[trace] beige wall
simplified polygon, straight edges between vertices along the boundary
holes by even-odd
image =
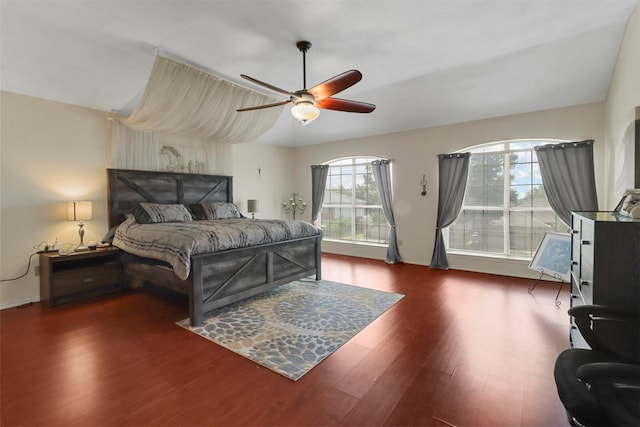
[[[33,247],[44,241],[79,243],[78,224],[66,220],[66,201],[76,199],[93,201],[93,219],[85,224],[85,242],[100,240],[106,231],[107,226],[106,209],[106,161],[107,113],[9,93],[0,92],[0,141],[1,157],[0,180],[0,277],[4,279],[18,276],[26,272],[28,256],[36,251]],[[34,265],[38,265],[38,257],[34,256],[29,274],[20,280],[0,283],[0,308],[39,300],[39,280],[34,274]]]
[[[633,123],[637,116],[637,108],[640,108],[640,3],[629,19],[606,100],[605,114],[607,151],[606,155],[607,163],[606,188],[610,190],[607,194],[607,207],[612,208],[623,194],[625,189],[634,188],[634,167],[633,163],[634,147],[634,132]]]
[[[434,240],[437,209],[437,154],[448,153],[478,144],[509,139],[544,138],[576,141],[595,138],[596,177],[599,195],[603,193],[604,114],[603,102],[578,106],[451,125],[300,148],[295,149],[296,182],[306,200],[310,199],[311,178],[309,166],[338,158],[352,156],[374,156],[393,159],[393,175],[394,211],[401,254],[405,262],[426,265],[430,263]],[[528,277],[536,277],[535,273],[527,268],[528,262],[517,261],[511,262],[496,259],[451,255],[449,259],[451,268],[465,269]],[[327,251],[381,259],[385,257],[386,249],[324,242],[323,249]],[[421,190],[420,181],[424,173],[428,181],[426,198],[420,195]]]
[[[255,218],[284,218],[284,213],[281,204],[283,200],[288,200],[292,187],[292,175],[291,166],[293,162],[293,149],[285,147],[280,147],[257,143],[232,145],[234,200],[239,209],[247,215],[247,199],[257,199],[259,203],[259,211]]]

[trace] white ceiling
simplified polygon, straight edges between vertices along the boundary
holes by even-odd
[[[605,100],[625,25],[638,0],[352,0],[348,1],[254,0],[94,0],[0,0],[0,81],[2,90],[108,111],[130,108],[143,90],[154,59],[154,49],[160,47],[248,86],[239,76],[241,72],[292,92],[302,88],[302,57],[294,42],[307,39],[314,44],[307,56],[307,84],[308,88],[351,68],[361,70],[363,81],[336,96],[377,104],[377,109],[369,115],[323,110],[318,120],[304,127],[294,120],[286,107],[275,126],[260,138],[260,142],[289,146],[313,144]]]

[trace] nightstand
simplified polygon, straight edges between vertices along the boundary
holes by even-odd
[[[92,250],[63,255],[56,253],[40,253],[40,300],[50,307],[69,302],[107,293],[119,291],[122,289],[122,279],[120,261],[120,252],[118,248],[111,247],[103,250]]]

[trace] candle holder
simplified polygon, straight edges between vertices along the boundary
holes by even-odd
[[[292,198],[287,202],[283,202],[283,207],[286,212],[292,214],[294,221],[296,218],[296,214],[303,214],[306,207],[306,203],[304,203],[300,197],[299,199],[297,193],[291,193]]]

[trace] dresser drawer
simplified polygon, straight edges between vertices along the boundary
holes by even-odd
[[[83,292],[111,286],[119,286],[118,265],[114,263],[99,267],[76,269],[69,271],[54,274],[52,278],[52,288],[53,296],[56,297]]]
[[[586,304],[593,304],[593,288],[594,284],[592,267],[589,263],[581,265],[581,274],[579,278],[577,278],[577,284],[579,288],[581,294]]]
[[[581,225],[581,230],[580,237],[583,242],[586,241],[590,242],[592,245],[595,235],[594,223],[591,221],[580,221]]]
[[[579,285],[578,280],[572,273],[571,278],[570,307],[588,304],[585,300]]]

